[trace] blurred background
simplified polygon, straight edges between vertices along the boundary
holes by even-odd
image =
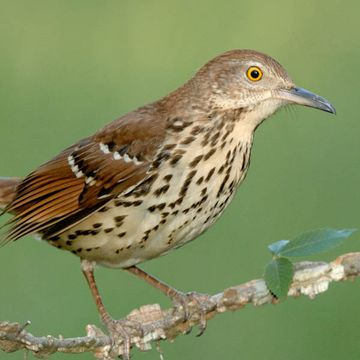
[[[345,228],[359,227],[360,193],[360,166],[359,74],[358,67],[360,56],[358,18],[359,4],[354,1],[279,1],[139,0],[135,1],[97,0],[0,0],[0,176],[23,176],[77,140],[91,134],[106,123],[139,106],[157,99],[183,83],[204,63],[221,52],[236,48],[251,48],[268,53],[284,65],[296,83],[329,99],[338,111],[337,117],[305,107],[281,111],[261,126],[256,135],[251,167],[247,178],[230,207],[216,225],[196,241],[162,258],[143,264],[143,268],[179,289],[215,293],[227,287],[262,276],[264,267],[271,258],[266,246],[271,242],[292,237],[307,230],[323,227]],[[280,305],[258,308],[248,307],[235,313],[224,314],[211,321],[204,336],[197,338],[193,334],[180,337],[172,344],[166,342],[160,343],[166,359],[293,359],[360,359],[359,326],[359,282],[333,284],[329,291],[312,301],[306,298],[290,299]],[[27,237],[0,250],[0,320],[20,321],[32,320],[29,331],[37,335],[58,334],[68,337],[83,335],[86,323],[100,324],[96,310],[80,271],[78,258]],[[121,317],[142,304],[159,302],[163,307],[171,305],[166,298],[148,285],[119,270],[97,269],[97,278],[105,303],[114,317]],[[359,251],[360,234],[356,234],[341,247],[312,259],[329,260],[348,251]],[[134,359],[160,359],[157,350],[141,354],[134,350]],[[57,355],[53,359],[92,359],[91,355]],[[24,354],[1,354],[0,359],[22,359]]]

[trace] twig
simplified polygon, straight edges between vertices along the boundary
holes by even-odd
[[[160,340],[168,339],[173,340],[176,336],[187,333],[201,322],[200,309],[205,312],[208,321],[219,313],[241,309],[248,304],[256,306],[278,303],[278,301],[268,290],[263,279],[256,279],[241,285],[231,287],[215,295],[202,295],[201,303],[195,301],[188,304],[191,315],[190,319],[184,322],[181,314],[173,308],[162,310],[158,304],[146,305],[132,311],[126,318],[127,322],[135,325],[131,330],[131,346],[135,346],[144,351],[151,349],[153,343],[157,347]],[[29,324],[22,325],[17,323],[0,322],[0,349],[6,352],[11,352],[26,349],[39,358],[46,358],[55,352],[72,353],[92,352],[96,359],[108,360],[113,359],[123,351],[122,344],[113,346],[109,337],[93,325],[86,325],[87,336],[81,337],[64,339],[51,336],[35,337],[24,328]],[[321,293],[327,291],[329,284],[334,281],[343,281],[355,278],[360,275],[360,253],[350,253],[339,257],[331,263],[305,261],[296,264],[293,281],[287,296],[296,297],[302,295],[312,298]]]

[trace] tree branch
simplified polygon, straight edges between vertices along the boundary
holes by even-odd
[[[125,319],[130,326],[131,346],[135,346],[144,351],[151,349],[152,343],[167,339],[172,340],[178,335],[187,333],[195,326],[199,325],[202,319],[201,310],[208,321],[218,314],[228,311],[238,310],[249,304],[256,306],[278,303],[278,301],[268,290],[263,279],[249,281],[241,285],[231,287],[215,295],[201,295],[201,302],[193,301],[189,303],[190,319],[184,322],[182,314],[173,308],[162,310],[158,304],[146,305],[132,311]],[[46,358],[55,352],[72,353],[92,352],[96,359],[109,360],[123,353],[123,343],[112,345],[110,338],[94,325],[86,325],[87,336],[74,338],[56,338],[52,336],[36,337],[24,329],[29,323],[22,325],[16,323],[0,322],[0,349],[6,352],[11,352],[26,349],[34,353],[38,358]],[[339,257],[330,263],[320,262],[310,262],[306,261],[295,264],[295,271],[292,284],[287,296],[297,297],[303,295],[313,298],[317,295],[326,291],[330,283],[334,281],[342,281],[354,279],[360,275],[360,253],[350,253]]]

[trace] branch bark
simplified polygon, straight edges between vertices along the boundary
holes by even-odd
[[[240,285],[230,287],[222,292],[214,295],[201,295],[201,302],[194,301],[189,303],[189,309],[191,317],[185,322],[181,313],[173,308],[162,310],[158,304],[146,305],[134,310],[124,319],[129,325],[132,346],[144,351],[151,349],[153,344],[165,339],[172,340],[179,335],[188,333],[194,327],[200,324],[203,319],[201,312],[205,313],[206,319],[210,320],[218,314],[228,311],[233,311],[241,309],[248,304],[256,306],[278,303],[278,301],[268,290],[263,279],[256,279]],[[5,322],[0,322],[0,349],[6,352],[12,352],[25,349],[33,353],[37,358],[47,358],[55,352],[72,353],[92,352],[96,359],[110,360],[123,353],[123,342],[115,345],[111,343],[111,339],[95,326],[90,324],[86,326],[86,337],[67,338],[48,336],[38,337],[34,336],[25,329],[29,323],[24,324]],[[294,298],[303,295],[313,298],[317,295],[328,290],[329,284],[334,281],[342,281],[354,279],[360,275],[360,252],[342,255],[330,263],[301,261],[295,265],[295,271],[292,284],[287,295]]]

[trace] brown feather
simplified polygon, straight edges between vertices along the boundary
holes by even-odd
[[[40,185],[36,184],[38,187],[19,197],[20,198],[13,202],[11,206],[11,210],[14,211],[24,205],[29,203],[34,200],[38,200],[44,196],[54,193],[67,188],[73,184],[67,179],[65,180],[56,180],[52,182],[48,182],[46,187],[44,186],[39,187]],[[75,183],[75,179],[74,182]]]
[[[22,217],[30,212],[34,212],[37,208],[45,207],[47,203],[50,203],[60,197],[59,191],[54,193],[54,192],[45,190],[46,194],[37,198],[36,201],[27,201],[25,205],[27,205],[22,207],[24,208],[18,208],[17,211],[17,215],[13,218],[16,220]],[[76,192],[80,191],[83,186],[83,185],[78,183],[78,186],[73,187],[75,186],[68,187],[68,188],[64,190],[70,191],[75,188]],[[16,210],[11,206],[9,207],[11,211]]]
[[[163,140],[164,133],[165,120],[156,113],[156,109],[144,107],[115,121],[91,137],[82,140],[66,149],[53,159],[39,167],[21,182],[13,199],[5,210],[16,214],[10,221],[10,228],[4,243],[35,232],[50,236],[56,232],[58,233],[89,216],[115,197],[145,180],[151,175],[150,169],[151,163]],[[114,151],[126,152],[127,159],[114,159]],[[109,147],[109,152],[103,150],[105,145]],[[144,132],[144,126],[151,131]],[[151,126],[146,126],[146,122],[151,122]]]
[[[39,231],[39,229],[43,227],[44,223],[48,222],[50,220],[55,221],[60,217],[74,211],[78,208],[76,204],[71,200],[65,202],[59,203],[51,208],[46,210],[42,213],[37,214],[31,221],[24,222],[22,223],[18,223],[8,235],[14,240],[18,239],[26,234],[35,232]]]
[[[41,201],[28,208],[15,216],[10,222],[16,221],[18,225],[19,225],[28,220],[33,221],[37,221],[37,216],[45,210],[53,208],[60,203],[61,204],[68,203],[69,201],[77,205],[77,200],[79,192],[79,188],[74,187],[72,188],[66,189],[51,195],[51,196],[46,197]]]

